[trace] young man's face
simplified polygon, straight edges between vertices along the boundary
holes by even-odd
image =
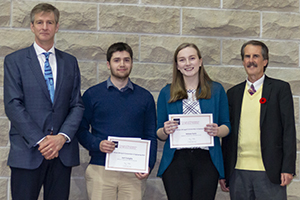
[[[35,35],[35,40],[38,45],[42,47],[45,45],[49,45],[54,44],[54,37],[59,28],[59,24],[55,22],[55,17],[53,12],[41,12],[36,14],[35,13],[34,21],[35,22],[31,23],[31,30]]]
[[[248,44],[244,49],[244,55],[243,64],[245,69],[248,76],[249,81],[255,81],[262,77],[264,73],[264,67],[267,65],[268,61],[269,60],[264,60],[264,59],[261,52],[262,52],[262,47],[260,46]]]
[[[132,69],[132,60],[129,53],[126,51],[118,51],[113,53],[111,58],[109,63],[108,61],[107,63],[108,69],[110,69],[112,78],[123,79],[127,79],[129,76]]]

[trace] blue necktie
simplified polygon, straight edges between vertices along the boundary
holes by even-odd
[[[42,53],[44,54],[46,58],[44,66],[44,75],[46,82],[50,95],[50,97],[53,104],[54,96],[54,82],[51,68],[49,62],[49,56],[51,53],[52,52],[48,52],[46,53]]]

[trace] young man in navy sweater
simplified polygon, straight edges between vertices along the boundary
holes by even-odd
[[[149,163],[149,169],[153,169],[156,160],[157,142],[155,134],[156,128],[156,116],[154,99],[149,91],[133,83],[129,78],[133,63],[133,53],[131,48],[128,44],[119,42],[110,46],[107,52],[107,64],[108,68],[111,72],[111,76],[105,81],[90,88],[84,93],[83,98],[85,109],[84,115],[79,129],[77,135],[80,143],[88,150],[91,157],[90,163],[86,170],[86,180],[88,195],[90,200],[110,200],[119,199],[117,200],[128,199],[137,200],[142,199],[146,183],[146,179],[150,173],[136,173],[113,171],[105,170],[105,159],[106,153],[110,153],[114,151],[116,145],[112,142],[107,140],[108,136],[127,137],[133,137],[151,140]]]

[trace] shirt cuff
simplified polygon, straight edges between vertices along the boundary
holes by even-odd
[[[71,141],[71,140],[68,135],[67,135],[64,133],[61,132],[57,134],[63,135],[67,140],[66,139],[66,143],[70,143]]]
[[[40,144],[38,143],[41,143],[44,139],[45,137],[42,138],[42,139],[37,142],[34,146],[34,147],[38,145]]]

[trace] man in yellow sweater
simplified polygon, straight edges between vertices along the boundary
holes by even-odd
[[[269,58],[267,45],[259,41],[252,40],[245,43],[241,49],[241,54],[244,67],[248,76],[247,80],[229,89],[227,93],[228,97],[231,124],[232,128],[231,132],[227,137],[222,139],[222,144],[225,166],[225,174],[226,182],[223,178],[220,182],[223,191],[230,191],[230,196],[232,200],[287,200],[286,187],[291,181],[295,172],[296,150],[296,136],[292,93],[288,83],[277,79],[272,79],[265,75],[265,71],[268,65]]]

